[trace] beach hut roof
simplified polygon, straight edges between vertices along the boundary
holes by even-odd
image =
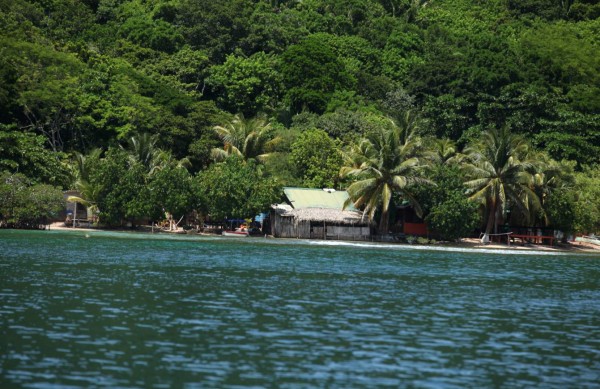
[[[294,209],[313,208],[342,210],[345,202],[349,196],[346,191],[338,191],[334,189],[324,189],[302,188],[286,187],[283,189],[288,201]],[[346,209],[349,210],[356,210],[351,203]]]
[[[297,221],[307,221],[320,222],[344,224],[368,224],[368,221],[362,217],[362,213],[357,211],[340,210],[325,208],[303,208],[301,209],[295,209],[285,212],[282,216],[291,217],[295,217]]]
[[[283,215],[292,210],[294,209],[289,205],[287,204],[275,204],[277,205],[273,205],[272,208],[278,215]]]

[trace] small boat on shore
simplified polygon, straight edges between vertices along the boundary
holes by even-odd
[[[229,237],[248,237],[249,235],[249,231],[248,233],[247,229],[235,229],[237,230],[229,231],[222,231],[222,236]]]

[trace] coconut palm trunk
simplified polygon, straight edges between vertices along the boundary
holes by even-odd
[[[378,229],[379,234],[388,234],[389,217],[393,194],[397,194],[410,202],[419,216],[422,214],[420,206],[411,192],[411,186],[419,182],[426,183],[431,182],[419,176],[423,166],[418,156],[421,150],[421,141],[409,128],[401,127],[390,121],[390,126],[383,126],[370,133],[357,144],[353,145],[344,155],[346,165],[340,169],[340,177],[353,177],[357,180],[347,187],[349,198],[346,204],[353,203],[356,208],[363,209],[363,213],[372,221],[377,210],[381,211]]]
[[[379,223],[378,230],[380,234],[385,234],[388,232],[389,226],[389,210],[386,210],[381,212],[380,222]]]
[[[463,166],[468,178],[466,184],[471,200],[479,202],[487,207],[488,218],[485,231],[487,235],[493,231],[497,234],[497,225],[506,206],[506,202],[510,199],[511,205],[521,210],[530,210],[538,208],[540,203],[537,196],[530,186],[535,165],[534,161],[530,159],[530,147],[525,138],[511,133],[507,128],[503,128],[484,132],[480,141],[470,145],[465,150],[468,161]]]
[[[488,210],[488,214],[485,232],[488,235],[492,233],[492,229],[496,234],[496,212],[497,214],[496,204],[494,200],[493,200],[489,202]]]

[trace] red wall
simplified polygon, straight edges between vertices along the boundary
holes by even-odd
[[[405,222],[404,225],[404,234],[409,235],[417,235],[424,236],[428,235],[428,233],[427,228],[425,223],[411,223]]]

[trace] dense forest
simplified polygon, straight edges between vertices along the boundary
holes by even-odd
[[[0,199],[0,218],[7,225],[29,224],[17,216],[33,196],[59,189],[79,189],[84,204],[95,209],[103,225],[119,225],[125,221],[165,218],[165,212],[177,218],[194,210],[199,218],[249,217],[277,200],[282,186],[331,187],[347,189],[356,204],[379,223],[379,232],[387,232],[394,206],[408,201],[440,235],[453,239],[479,227],[490,232],[500,225],[547,226],[571,232],[596,232],[600,231],[600,6],[596,0],[210,0],[0,0]]]

